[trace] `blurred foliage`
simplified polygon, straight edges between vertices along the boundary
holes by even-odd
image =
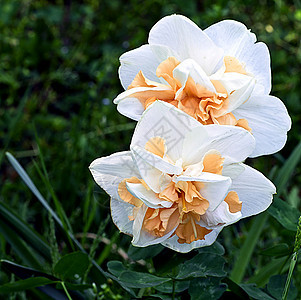
[[[153,253],[147,249],[134,249],[130,246],[130,237],[118,233],[114,223],[103,224],[109,212],[109,197],[94,184],[88,169],[89,163],[97,157],[128,149],[135,122],[118,114],[112,100],[122,89],[118,77],[119,55],[146,43],[149,30],[161,17],[174,13],[184,14],[203,28],[224,19],[234,19],[242,22],[257,35],[258,40],[267,43],[271,53],[273,84],[272,94],[283,100],[293,120],[293,124],[286,147],[276,155],[247,161],[271,178],[276,178],[279,170],[300,140],[301,122],[300,72],[301,68],[301,1],[263,0],[255,2],[250,0],[226,1],[142,0],[86,0],[82,1],[62,0],[0,0],[0,146],[0,173],[2,210],[10,221],[13,215],[26,232],[13,227],[15,223],[8,225],[2,217],[0,221],[0,257],[30,267],[40,265],[41,271],[54,275],[52,268],[56,264],[43,254],[30,255],[37,240],[50,244],[51,250],[55,252],[53,241],[57,241],[57,251],[62,258],[78,249],[57,226],[55,232],[51,228],[47,211],[23,183],[14,169],[5,158],[4,151],[9,151],[17,158],[52,208],[59,209],[54,199],[59,199],[75,236],[90,255],[92,250],[95,262],[107,269],[106,264],[110,261],[109,270],[118,279],[111,281],[95,275],[96,269],[92,268],[87,280],[90,285],[86,297],[91,299],[98,293],[100,299],[121,299],[130,292],[133,287],[121,282],[131,271],[130,276],[139,276],[139,271],[147,278],[156,272],[163,284],[156,287],[157,295],[173,289],[178,298],[187,296],[188,287],[183,280],[171,287],[170,282],[176,282],[175,276],[167,273],[171,266],[175,267],[192,256],[177,254],[168,249],[156,248]],[[263,286],[268,283],[264,290],[259,290],[252,285],[239,286],[229,280],[221,282],[222,275],[210,278],[207,289],[203,280],[193,279],[188,290],[191,295],[197,295],[197,289],[207,290],[207,299],[221,296],[226,289],[244,297],[248,294],[255,299],[263,299],[262,292],[275,297],[275,278],[269,276],[286,272],[288,268],[287,260],[294,243],[295,232],[286,227],[277,219],[267,216],[249,264],[244,275],[244,280],[257,283],[264,277]],[[218,240],[225,246],[225,254],[219,259],[226,259],[225,270],[230,272],[253,225],[248,219],[224,229]],[[291,210],[300,208],[300,166],[298,164],[280,196],[289,205]],[[14,283],[13,270],[3,268],[0,274],[0,283]],[[49,299],[41,291],[19,292],[17,297],[35,297],[39,299]],[[293,277],[301,295],[301,266],[297,265]],[[139,295],[151,295],[155,289],[141,287]],[[10,230],[23,238],[18,239],[8,234]],[[117,271],[112,271],[114,260],[118,260]],[[95,242],[96,232],[101,233],[101,238]],[[271,273],[261,276],[263,268]],[[24,236],[34,238],[35,244]],[[92,282],[96,282],[97,287],[91,286]],[[100,225],[106,226],[100,230]]]

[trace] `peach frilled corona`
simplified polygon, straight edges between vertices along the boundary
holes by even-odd
[[[204,125],[213,124],[237,126],[245,129],[252,133],[256,141],[256,145],[250,156],[254,157],[279,151],[285,145],[287,132],[292,124],[284,104],[277,98],[269,95],[271,88],[271,76],[269,50],[263,42],[256,42],[256,36],[252,33],[241,23],[230,20],[222,21],[209,27],[204,31],[186,17],[178,15],[172,15],[162,19],[150,30],[148,44],[123,54],[120,58],[121,65],[119,71],[119,76],[125,91],[116,97],[114,101],[119,112],[135,120],[139,120],[144,110],[152,103],[157,100],[164,101],[173,105],[191,116]]]
[[[203,125],[198,121],[173,105],[162,101],[156,101],[147,107],[136,127],[129,151],[119,152],[107,157],[97,159],[91,164],[90,169],[95,180],[111,197],[111,211],[114,222],[121,231],[132,236],[133,245],[141,247],[160,243],[179,252],[187,252],[195,248],[212,244],[223,227],[233,223],[242,218],[259,213],[266,209],[271,203],[275,188],[273,184],[259,172],[243,164],[242,161],[248,157],[255,147],[255,140],[250,132],[238,126]]]

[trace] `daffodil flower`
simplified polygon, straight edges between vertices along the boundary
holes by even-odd
[[[121,65],[119,71],[119,76],[125,91],[116,97],[114,101],[120,113],[135,120],[139,120],[144,110],[157,99],[167,102],[184,111],[204,125],[212,124],[229,125],[241,127],[251,132],[256,140],[256,145],[250,157],[274,153],[278,151],[284,146],[291,124],[291,120],[283,103],[277,98],[269,95],[271,88],[271,81],[270,58],[267,46],[261,42],[256,42],[256,36],[252,33],[241,23],[230,20],[222,21],[209,27],[203,31],[187,18],[179,15],[172,15],[162,19],[150,30],[148,44],[123,54],[120,58]]]
[[[107,157],[99,158],[92,162],[90,169],[95,180],[111,197],[111,212],[113,220],[120,231],[133,236],[132,244],[141,247],[160,243],[179,252],[187,252],[195,248],[212,244],[223,227],[238,221],[242,218],[257,214],[265,210],[271,204],[275,188],[273,184],[258,171],[242,163],[252,152],[255,146],[255,139],[248,131],[236,126],[204,125],[184,112],[165,102],[157,101],[146,109],[137,125],[131,142],[130,151],[120,152]]]

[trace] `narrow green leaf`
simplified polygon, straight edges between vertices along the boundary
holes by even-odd
[[[275,184],[277,188],[277,193],[279,198],[284,191],[287,184],[295,169],[301,158],[301,142],[299,142],[299,143],[294,149],[290,156],[285,162],[284,164],[279,171],[277,176],[274,181]]]
[[[64,227],[61,221],[56,214],[49,205],[48,203],[40,193],[36,187],[23,168],[13,156],[8,152],[7,151],[6,155],[9,161],[14,168],[20,176],[24,182],[41,203],[51,214],[58,224],[63,228],[65,228]]]
[[[46,244],[40,235],[36,232],[26,223],[9,208],[2,202],[0,202],[0,219],[4,221],[10,228],[14,230],[15,234],[22,238],[24,240],[42,256],[49,260],[51,259],[50,251],[50,247]]]
[[[204,253],[199,253],[192,259],[187,261],[180,266],[180,269],[176,279],[182,279],[194,277],[204,277],[209,276],[222,277],[226,276],[226,272],[223,270],[225,261],[222,257],[217,255]]]
[[[10,244],[13,250],[24,263],[33,267],[37,268],[41,268],[40,262],[38,260],[36,256],[33,252],[18,235],[16,235],[13,229],[7,224],[0,219],[0,233],[4,236],[6,241]]]
[[[59,281],[59,279],[49,274],[39,271],[35,269],[23,266],[12,262],[7,260],[1,260],[1,267],[8,271],[9,272],[14,274],[18,277],[22,279],[25,279],[31,277],[44,277],[49,279],[53,281]]]
[[[118,279],[122,282],[128,287],[133,288],[144,288],[156,286],[172,280],[169,278],[165,278],[152,275],[151,274],[132,271],[124,271],[119,275]]]
[[[64,227],[61,221],[37,189],[25,171],[15,158],[9,153],[7,151],[6,155],[12,165],[17,172],[25,183],[34,194],[40,202],[52,216],[64,231]],[[114,280],[116,280],[116,278],[103,270],[93,259],[92,261],[93,265],[101,275],[105,277],[109,277]],[[67,231],[67,234],[72,240],[81,252],[86,253],[82,246],[73,235],[71,232]]]
[[[269,214],[275,218],[281,225],[287,229],[292,231],[296,231],[299,217],[301,213],[300,212],[300,211],[295,208],[291,206],[287,203],[276,197],[273,203],[268,210]]]
[[[208,278],[199,278],[191,280],[191,282],[189,288],[189,296],[190,294],[192,300],[202,300],[215,299],[219,299],[226,290],[227,289],[227,285],[225,283],[221,283],[221,279],[219,278],[210,277]]]
[[[272,296],[277,300],[281,300],[282,297],[281,296],[285,286],[286,280],[286,275],[275,275],[271,277],[267,285],[267,290],[271,296]],[[288,291],[287,300],[293,300],[297,299],[298,290],[297,289],[292,283]]]
[[[249,279],[248,282],[257,284],[257,285],[261,287],[265,285],[268,281],[271,276],[279,273],[281,269],[284,271],[288,270],[288,265],[287,258],[285,257],[280,257],[282,258],[278,258],[274,259],[269,263],[258,270],[257,270],[256,274]]]
[[[258,239],[262,231],[268,216],[266,212],[265,212],[253,218],[253,222],[249,231],[246,239],[242,247],[239,252],[237,259],[234,264],[234,266],[230,275],[231,280],[239,284],[243,278],[248,265],[249,265],[250,260]]]
[[[291,252],[287,244],[283,243],[276,245],[264,250],[259,253],[262,255],[269,256],[280,257],[289,255]]]
[[[62,257],[57,263],[54,268],[54,272],[63,280],[70,279],[76,279],[84,275],[85,272],[88,267],[89,263],[89,260],[88,255],[81,252],[73,252],[75,253],[68,254]]]
[[[57,281],[53,281],[49,279],[42,277],[33,277],[26,279],[17,281],[10,283],[5,284],[0,286],[0,293],[8,293],[17,292],[25,290],[32,288],[43,286],[49,284],[57,283]]]
[[[250,296],[254,299],[259,300],[275,300],[275,299],[267,294],[257,287],[256,286],[255,284],[240,284],[240,287]]]

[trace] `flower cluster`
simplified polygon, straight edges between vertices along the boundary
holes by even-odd
[[[119,73],[121,82],[126,90],[114,99],[120,113],[138,121],[129,150],[94,160],[90,167],[94,179],[111,197],[111,209],[113,221],[122,232],[133,236],[133,245],[142,247],[159,243],[180,252],[187,252],[195,248],[212,244],[223,227],[249,216],[262,212],[271,204],[273,195],[276,191],[274,185],[259,172],[243,163],[246,158],[273,153],[280,150],[284,146],[291,121],[284,105],[278,98],[269,95],[271,87],[270,61],[268,49],[264,43],[256,43],[256,37],[242,24],[235,21],[223,21],[212,26],[203,31],[187,18],[179,15],[172,15],[162,19],[150,30],[149,44],[121,55]]]

